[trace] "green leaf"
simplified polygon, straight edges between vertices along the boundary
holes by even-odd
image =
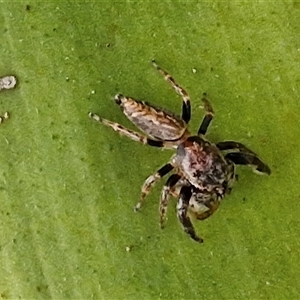
[[[15,74],[19,81],[16,89],[0,92],[0,116],[7,110],[11,117],[0,125],[0,299],[294,299],[299,298],[299,233],[300,229],[299,182],[300,157],[299,150],[300,106],[299,97],[300,41],[299,5],[291,1],[261,2],[174,2],[170,1],[112,2],[40,2],[30,1],[2,2],[0,13],[0,76]],[[153,68],[149,60],[154,58],[187,90],[192,100],[191,131],[195,133],[203,116],[200,99],[204,91],[209,95],[216,115],[207,135],[211,141],[234,140],[244,143],[268,163],[272,170],[271,177],[260,177],[246,168],[238,167],[239,180],[214,215],[204,222],[194,222],[197,231],[204,239],[204,245],[196,244],[182,230],[176,218],[174,200],[169,204],[167,227],[162,231],[158,225],[158,201],[164,180],[155,186],[139,213],[135,214],[133,208],[139,198],[140,188],[146,178],[169,160],[173,152],[146,147],[125,138],[88,118],[89,110],[129,128],[134,128],[111,99],[118,92],[180,113],[181,99]]]

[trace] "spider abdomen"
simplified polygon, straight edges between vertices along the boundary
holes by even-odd
[[[159,140],[171,141],[180,139],[184,135],[186,131],[187,125],[180,117],[173,113],[167,110],[150,104],[146,102],[136,100],[132,98],[126,97],[121,96],[123,95],[116,95],[115,98],[116,103],[120,106],[123,112],[130,121],[142,131],[152,138]]]

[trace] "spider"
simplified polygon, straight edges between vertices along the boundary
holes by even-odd
[[[233,184],[235,180],[235,165],[247,165],[252,167],[254,171],[260,174],[271,174],[270,169],[255,153],[239,142],[231,141],[226,141],[213,144],[204,137],[214,116],[214,112],[210,103],[205,94],[203,96],[205,115],[199,127],[197,135],[191,135],[187,127],[191,117],[191,110],[190,99],[186,91],[176,83],[174,79],[153,60],[152,64],[165,78],[182,98],[182,110],[181,117],[168,110],[155,106],[151,104],[118,94],[114,97],[115,103],[119,105],[126,117],[146,135],[133,131],[90,112],[89,116],[95,120],[113,129],[121,134],[141,143],[156,147],[171,149],[176,149],[176,152],[167,163],[154,174],[148,177],[143,184],[140,199],[135,207],[135,211],[139,210],[145,198],[155,183],[169,172],[175,171],[167,180],[162,190],[159,207],[160,217],[160,225],[163,229],[166,218],[167,207],[170,195],[177,197],[177,216],[185,232],[196,241],[202,243],[203,239],[197,235],[189,215],[193,215],[200,220],[206,219],[218,209],[220,202],[226,194],[230,193]]]

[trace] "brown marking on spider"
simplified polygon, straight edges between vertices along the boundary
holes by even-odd
[[[191,115],[190,98],[184,89],[178,85],[169,74],[152,61],[153,65],[165,78],[182,98],[182,112],[180,117],[169,111],[152,105],[146,102],[142,102],[129,97],[125,97],[119,94],[115,96],[115,103],[119,105],[126,117],[142,131],[145,135],[128,129],[118,124],[102,118],[94,113],[89,113],[90,117],[97,121],[134,140],[151,146],[176,149],[176,154],[173,155],[168,163],[146,179],[143,185],[139,202],[135,205],[135,211],[139,210],[145,198],[158,180],[173,170],[174,174],[170,176],[163,188],[161,194],[159,210],[160,214],[160,225],[163,229],[165,223],[168,203],[170,195],[174,196],[178,199],[177,204],[177,216],[185,232],[193,239],[198,242],[203,242],[202,238],[197,235],[194,228],[189,215],[194,215],[196,219],[203,220],[209,217],[218,209],[220,202],[226,194],[229,194],[236,177],[235,172],[235,165],[246,165],[252,167],[255,172],[261,174],[271,174],[270,169],[255,153],[239,142],[227,141],[214,144],[205,139],[206,132],[214,116],[214,112],[210,103],[205,94],[203,96],[205,115],[199,127],[197,135],[191,136],[187,128]]]

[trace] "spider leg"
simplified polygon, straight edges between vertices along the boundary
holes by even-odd
[[[189,186],[183,186],[180,191],[179,200],[178,198],[177,207],[177,214],[178,218],[182,225],[185,232],[193,239],[198,242],[202,243],[203,239],[196,234],[195,230],[191,221],[188,215],[188,213],[189,201],[192,195],[191,187]]]
[[[269,167],[264,163],[255,155],[250,153],[238,152],[233,152],[225,155],[225,159],[227,159],[231,161],[235,164],[244,165],[248,165],[252,167],[254,172],[260,174],[265,174],[270,175],[271,171]]]
[[[206,96],[207,96],[205,92],[203,95],[202,102],[204,103],[205,115],[202,121],[198,130],[198,135],[205,135],[210,124],[214,116],[214,112],[210,103]]]
[[[156,64],[155,60],[152,60],[152,63],[155,68],[164,76],[165,80],[169,82],[175,91],[181,96],[183,101],[182,104],[182,120],[183,118],[187,125],[191,118],[191,111],[190,98],[186,91],[180,86],[176,83],[173,77],[160,67]]]
[[[166,218],[167,208],[167,207],[169,199],[172,189],[177,183],[180,180],[181,176],[177,174],[174,174],[170,176],[167,181],[163,188],[161,195],[159,211],[160,213],[160,225],[163,229]]]
[[[107,126],[112,128],[114,130],[120,134],[140,143],[145,144],[156,147],[165,147],[166,143],[164,141],[156,140],[148,138],[145,136],[132,130],[128,129],[117,123],[113,122],[110,121],[101,117],[96,114],[89,112],[89,117],[93,119],[98,122],[102,123]]]
[[[153,185],[162,177],[168,173],[174,168],[172,164],[170,163],[168,163],[161,168],[154,174],[148,177],[145,181],[142,187],[142,191],[140,197],[140,199],[136,205],[134,209],[134,211],[138,211],[139,210],[141,206],[143,201],[150,191]]]
[[[252,167],[254,171],[260,174],[266,174],[270,175],[271,171],[267,164],[266,165],[263,161],[262,162],[258,156],[258,155],[241,143],[233,141],[224,141],[216,144],[216,145],[221,151],[228,150],[237,150],[240,152],[232,152],[225,155],[225,158],[231,161],[235,164],[246,165],[248,165]]]
[[[226,150],[238,150],[241,152],[255,155],[256,156],[258,155],[241,143],[233,141],[224,141],[216,144],[216,145],[221,151]]]

